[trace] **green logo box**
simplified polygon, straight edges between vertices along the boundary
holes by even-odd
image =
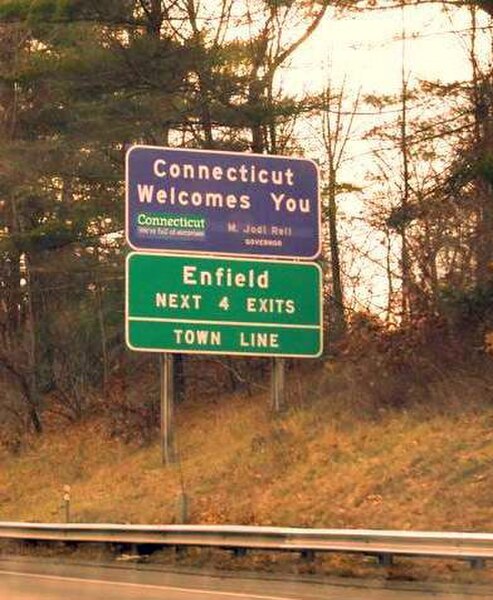
[[[129,348],[136,351],[253,355],[287,357],[318,357],[322,351],[322,271],[316,263],[224,258],[209,258],[193,255],[163,255],[132,252],[127,258],[126,271],[126,337]]]

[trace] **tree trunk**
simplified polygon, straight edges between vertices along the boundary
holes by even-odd
[[[102,382],[103,396],[106,399],[108,391],[109,371],[109,363],[107,347],[107,339],[105,322],[104,317],[104,306],[102,285],[97,272],[95,277],[96,281],[96,306],[101,339],[101,355],[103,374]]]
[[[37,367],[37,345],[35,323],[35,315],[33,297],[33,284],[30,271],[31,265],[27,254],[25,258],[27,289],[27,317],[26,322],[28,338],[28,358],[29,380],[29,390],[27,394],[30,410],[30,416],[33,427],[38,434],[42,433],[42,424],[40,414],[40,397],[38,388]]]
[[[336,193],[336,174],[332,169],[329,174],[328,195],[328,216],[330,247],[330,256],[332,287],[332,295],[330,305],[329,317],[331,341],[335,342],[343,336],[346,330],[346,324],[343,299],[343,294],[340,263],[339,248],[337,233],[337,216]]]
[[[406,33],[405,26],[405,7],[403,3],[401,10],[402,10],[402,45],[401,68],[401,137],[400,143],[403,172],[403,188],[401,202],[401,221],[399,229],[401,240],[401,247],[402,303],[402,320],[406,322],[409,318],[411,309],[410,294],[410,266],[409,247],[407,235],[407,231],[409,210],[410,189],[409,180],[409,159],[407,133],[407,77],[406,70],[405,37]]]

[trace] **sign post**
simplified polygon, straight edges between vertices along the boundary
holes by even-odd
[[[279,413],[285,408],[285,361],[281,358],[273,357],[272,362],[271,389],[272,405],[274,412]]]
[[[161,405],[161,454],[163,464],[172,464],[175,460],[175,452],[173,434],[173,429],[174,413],[173,408],[174,404],[173,355],[166,353],[160,354],[161,398],[160,407]]]

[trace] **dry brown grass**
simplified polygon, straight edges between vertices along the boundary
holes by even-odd
[[[364,404],[364,390],[335,379],[342,377],[326,369],[310,377],[310,398],[298,398],[295,406],[282,417],[272,417],[266,396],[225,398],[219,403],[188,402],[178,409],[179,464],[163,469],[158,444],[143,448],[127,446],[107,436],[104,424],[96,420],[45,436],[18,457],[4,457],[0,478],[0,519],[54,521],[62,519],[61,502],[63,485],[72,485],[72,515],[78,521],[152,523],[171,523],[177,519],[177,506],[182,480],[190,503],[190,521],[197,522],[292,525],[297,526],[457,530],[491,530],[493,521],[493,405],[479,393],[473,381],[442,381],[433,391],[434,407],[420,405],[406,411],[390,409],[375,411]]]
[[[180,460],[174,467],[162,467],[158,443],[143,448],[127,445],[110,437],[105,422],[97,419],[58,431],[32,441],[31,447],[19,456],[3,456],[0,472],[0,520],[55,521],[63,520],[62,497],[64,484],[72,486],[72,516],[78,522],[172,523],[177,521],[179,497],[183,486],[189,498],[190,522],[260,524],[294,526],[479,531],[493,530],[493,405],[488,381],[464,372],[434,382],[428,399],[406,409],[380,408],[367,398],[365,385],[351,378],[350,372],[328,366],[306,376],[303,387],[296,373],[289,387],[291,407],[281,418],[272,416],[267,393],[253,398],[234,396],[216,401],[189,401],[177,408],[177,429]],[[279,567],[286,572],[298,573],[314,571],[345,575],[366,575],[375,569],[370,563],[349,557],[320,557],[310,566],[292,557],[265,558],[252,556],[246,567],[269,570]],[[387,577],[422,578],[429,572],[429,564],[401,562],[397,570],[386,571]],[[435,573],[448,580],[478,580],[459,563],[443,563]],[[228,560],[202,555],[202,560],[231,566]]]

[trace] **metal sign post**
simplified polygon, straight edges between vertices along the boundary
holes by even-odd
[[[280,413],[286,407],[285,392],[285,359],[275,357],[272,360],[271,390],[273,409],[275,413]]]
[[[160,354],[161,380],[161,448],[162,464],[169,465],[175,461],[174,444],[173,410],[174,406],[173,364],[173,355],[168,353]]]

